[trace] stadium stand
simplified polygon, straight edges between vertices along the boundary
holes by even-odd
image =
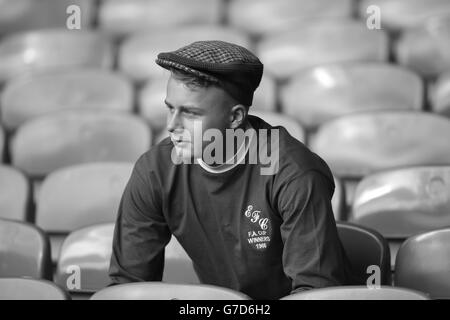
[[[26,73],[73,67],[111,68],[113,61],[113,56],[112,45],[107,37],[94,31],[73,31],[62,29],[56,29],[36,30],[20,33],[14,33],[6,36],[0,43],[0,83],[4,82],[15,76]]]
[[[423,109],[424,90],[422,82],[419,76],[409,70],[391,64],[371,63],[342,63],[338,64],[323,65],[301,71],[294,76],[282,89],[280,94],[282,111],[298,121],[305,127],[312,130],[321,124],[340,116],[356,112],[380,110],[419,110]]]
[[[221,287],[208,285],[196,285],[172,284],[153,282],[149,282],[145,283],[132,283],[119,285],[106,288],[98,292],[92,296],[91,300],[249,300],[250,298],[244,294],[233,290]]]
[[[30,197],[30,185],[25,175],[14,167],[7,165],[0,164],[0,218],[22,221],[27,221],[29,212],[28,212]]]
[[[43,279],[52,280],[52,271],[50,247],[48,236],[40,229],[34,225],[28,223],[4,219],[0,218],[0,278],[13,277],[28,277],[38,279]],[[0,292],[4,292],[3,287]]]
[[[449,248],[450,238],[450,228],[446,228],[432,231],[416,235],[408,239],[399,249],[396,261],[395,270],[395,284],[398,286],[406,287],[425,292],[435,299],[450,299],[450,279],[448,275],[450,268],[450,252]]]
[[[430,298],[424,293],[414,290],[404,288],[384,286],[377,288],[369,288],[366,286],[342,286],[338,287],[332,287],[319,289],[315,289],[297,293],[283,298],[283,300],[429,300]]]
[[[25,122],[38,116],[60,110],[84,108],[89,109],[104,109],[131,112],[133,108],[133,88],[128,80],[120,74],[100,69],[75,69],[70,71],[55,71],[14,78],[5,87],[1,96],[1,111],[2,121],[6,129],[13,130]]]
[[[148,150],[151,143],[151,130],[142,119],[125,113],[100,110],[66,110],[45,115],[34,119],[25,123],[19,127],[11,142],[12,164],[21,169],[31,176],[40,178],[57,169],[67,166],[81,163],[107,161],[136,161],[141,154]]]
[[[383,30],[369,30],[362,21],[350,20],[343,20],[338,22],[328,21],[314,21],[302,24],[292,30],[271,34],[263,38],[257,45],[257,52],[261,60],[265,65],[265,71],[279,79],[285,79],[290,77],[305,68],[327,63],[337,62],[358,61],[366,62],[373,61],[386,61],[388,57],[388,36]]]
[[[34,279],[16,278],[0,278],[0,295],[0,300],[70,300],[70,296],[66,292],[50,281]]]
[[[448,117],[450,118],[450,71],[448,72],[442,73],[434,84],[430,85],[429,95],[430,103],[432,107],[432,111]]]

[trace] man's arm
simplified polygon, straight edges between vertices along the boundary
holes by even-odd
[[[318,171],[310,170],[300,175],[294,176],[282,187],[278,201],[279,210],[283,220],[281,227],[281,235],[284,243],[283,258],[284,271],[292,280],[292,293],[303,290],[329,286],[343,285],[346,281],[346,258],[339,239],[331,205],[331,199],[334,189],[332,182]]]
[[[139,171],[139,160],[131,175],[120,202],[114,233],[112,255],[110,265],[109,274],[112,281],[111,285],[129,282],[144,281],[161,281],[164,267],[164,248],[169,241],[171,234],[162,213],[160,196],[157,191],[156,180],[149,176],[145,176]]]

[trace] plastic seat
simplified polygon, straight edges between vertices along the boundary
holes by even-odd
[[[24,222],[14,221],[0,218],[0,278],[5,277],[27,277],[52,280],[52,269],[50,255],[50,246],[49,241],[45,233],[35,226]],[[5,290],[0,290],[0,293]]]
[[[3,39],[0,43],[0,83],[5,81],[17,75],[30,72],[43,71],[60,68],[77,67],[110,68],[113,62],[113,55],[111,43],[104,35],[90,31],[83,31],[63,29],[49,29],[12,34]]]
[[[106,0],[101,3],[99,9],[99,28],[111,33],[118,35],[123,35],[134,32],[146,30],[159,29],[176,26],[191,24],[205,23],[216,24],[222,20],[222,8],[223,4],[221,0],[190,0],[188,6],[184,0],[154,0],[150,1],[144,0],[130,0],[126,1]]]
[[[352,269],[352,275],[351,284],[356,285],[366,285],[370,273],[366,273],[369,266],[378,266],[380,269],[380,285],[391,285],[391,274],[390,251],[387,240],[380,234],[376,231],[368,228],[350,223],[342,222],[337,222],[337,228],[339,236],[348,258]]]
[[[434,299],[450,299],[450,279],[449,275],[450,265],[450,227],[445,229],[437,230],[417,235],[406,240],[398,251],[395,268],[395,284],[399,286],[420,290],[427,293]]]
[[[22,0],[18,1],[0,1],[0,34],[5,34],[27,30],[59,27],[66,26],[66,22],[69,16],[65,10],[71,5],[75,5],[79,7],[81,12],[80,17],[80,28],[84,29],[90,26],[93,18],[94,2],[90,0],[60,0],[56,1],[52,0]]]
[[[261,80],[259,87],[255,90],[252,105],[250,110],[262,111],[267,112],[276,112],[277,108],[277,85],[274,78],[268,74],[264,74]]]
[[[367,8],[372,5],[378,6],[380,8],[381,18],[381,27],[393,30],[399,30],[412,28],[421,24],[427,20],[425,19],[441,14],[450,13],[450,3],[446,0],[365,0],[361,0],[359,7],[359,12],[361,17],[368,17]]]
[[[104,70],[94,69],[76,69],[72,70],[62,70],[37,74],[30,76],[19,77],[9,82],[5,87],[1,97],[2,121],[7,129],[15,129],[28,120],[44,114],[66,109],[76,109],[80,108],[113,110],[131,112],[133,107],[133,89],[129,81],[121,75]]]
[[[3,218],[22,221],[26,221],[30,194],[30,187],[27,178],[19,171],[13,167],[5,165],[0,165],[0,218]]]
[[[301,71],[293,77],[289,83],[281,90],[281,102],[283,112],[292,117],[309,129],[314,129],[319,125],[334,118],[355,112],[379,110],[422,110],[424,91],[422,81],[418,75],[406,69],[394,65],[377,63],[342,63],[319,66]]]
[[[250,107],[249,114],[258,117],[265,121],[269,124],[273,126],[281,126],[285,128],[289,133],[292,136],[298,140],[304,142],[305,140],[305,136],[304,131],[300,124],[291,118],[290,118],[285,115],[278,113],[272,112],[268,112],[253,110]]]
[[[450,35],[450,12],[448,16],[430,18],[421,26],[405,31],[399,39],[395,48],[395,53],[398,63],[418,72],[424,77],[432,79],[446,70],[450,70]],[[450,11],[450,3],[446,0],[447,6]],[[428,6],[428,2],[423,4]]]
[[[431,105],[433,112],[441,114],[445,116],[450,117],[450,71],[440,75],[435,84],[431,85],[429,92],[428,90]]]
[[[311,139],[310,144],[311,149],[322,157],[329,165],[333,172],[339,177],[353,177],[358,178],[376,171],[397,167],[427,165],[435,165],[450,164],[450,150],[448,140],[450,133],[450,121],[443,117],[428,113],[393,111],[389,112],[371,112],[348,115],[328,122],[319,127],[317,134]]]
[[[194,26],[179,28],[175,28],[167,30],[151,31],[144,33],[139,33],[131,36],[124,41],[119,49],[118,66],[120,70],[134,80],[139,82],[152,78],[157,78],[167,75],[168,71],[156,64],[155,60],[160,52],[172,51],[196,41],[203,40],[220,40],[235,43],[243,46],[247,48],[251,48],[251,43],[249,38],[243,32],[225,27],[210,25]]]
[[[228,20],[230,24],[254,35],[260,35],[291,28],[300,22],[308,20],[323,20],[333,18],[349,18],[352,14],[352,1],[346,0],[285,0],[281,1],[263,0],[231,0],[229,5],[228,16]]]
[[[338,287],[331,287],[318,289],[314,289],[301,292],[284,297],[282,300],[429,300],[429,297],[425,294],[421,292],[409,289],[403,288],[383,286],[380,288],[369,288],[366,286],[340,286]]]
[[[287,79],[303,69],[327,63],[355,61],[367,62],[372,61],[386,61],[388,54],[388,39],[386,33],[382,30],[369,30],[365,24],[359,21],[343,20],[341,21],[325,21],[304,23],[289,31],[271,34],[261,40],[258,45],[257,52],[265,67],[265,71],[280,79]]]
[[[50,281],[33,279],[15,278],[0,278],[0,300],[70,300],[70,298],[66,292],[51,282]]]
[[[151,140],[151,131],[147,124],[141,119],[134,115],[118,112],[95,110],[66,110],[45,115],[29,121],[19,127],[11,142],[12,161],[15,166],[23,170],[29,175],[35,177],[42,177],[55,170],[64,167],[77,164],[90,162],[117,161],[135,162],[139,156],[149,149]]]
[[[249,300],[250,298],[244,294],[233,290],[216,286],[206,285],[193,285],[171,284],[156,282],[148,282],[144,283],[131,283],[113,286],[106,288],[98,292],[91,297],[92,300]]]
[[[71,289],[68,291],[80,293],[85,292],[92,293],[108,285],[110,281],[108,274],[109,267],[112,250],[112,243],[114,224],[110,223],[86,227],[72,232],[65,240],[62,246],[58,262],[55,278],[55,282],[61,286],[66,287],[67,280],[73,271],[69,268],[74,265],[79,266],[82,275],[81,280],[81,285],[79,289]],[[163,282],[172,283],[199,284],[199,280],[193,268],[192,261],[178,242],[175,237],[172,237],[165,249],[165,263],[163,277]]]

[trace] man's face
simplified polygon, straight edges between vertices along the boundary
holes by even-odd
[[[168,81],[166,98],[165,102],[168,108],[167,127],[172,141],[178,153],[188,154],[193,158],[201,158],[205,147],[210,142],[201,140],[202,136],[194,133],[194,125],[195,123],[197,132],[201,130],[201,135],[207,130],[213,128],[217,129],[224,133],[226,128],[228,128],[230,123],[230,112],[231,108],[229,99],[225,91],[219,87],[213,86],[205,88],[191,88],[175,77],[171,76]]]

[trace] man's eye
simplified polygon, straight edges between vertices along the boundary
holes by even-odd
[[[170,113],[173,113],[174,112],[174,108],[170,106],[166,106],[169,110]]]

